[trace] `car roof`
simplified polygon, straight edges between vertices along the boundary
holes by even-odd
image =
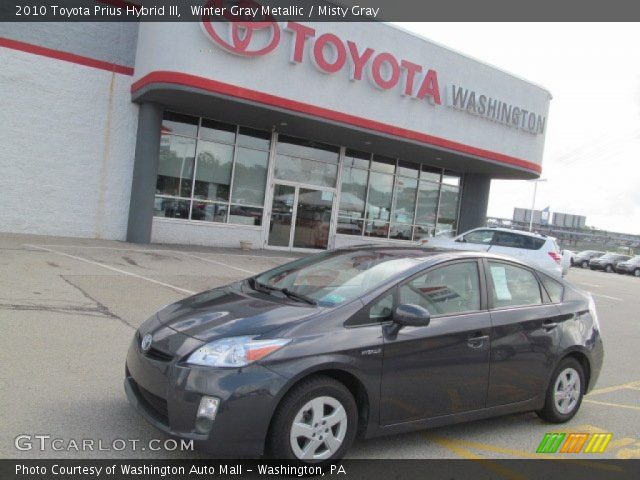
[[[363,244],[344,247],[334,250],[334,252],[343,252],[363,250],[367,250],[379,252],[387,252],[390,254],[402,255],[403,251],[406,256],[414,258],[423,258],[423,264],[434,264],[450,260],[469,258],[483,258],[507,261],[511,263],[522,265],[528,268],[532,268],[539,271],[536,267],[520,261],[517,259],[504,255],[480,251],[452,249],[437,247],[407,246],[382,246],[378,244]]]
[[[508,228],[502,227],[480,227],[469,231],[482,230],[489,230],[505,232],[511,233],[515,233],[521,235],[539,238],[548,238],[552,239],[554,238],[538,232],[533,232],[522,230]],[[463,233],[468,233],[467,231]]]

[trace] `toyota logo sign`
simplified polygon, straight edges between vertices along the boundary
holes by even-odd
[[[218,16],[212,20],[215,15],[209,15],[210,9],[216,7],[222,8],[225,0],[209,0],[203,10],[202,25],[206,33],[221,47],[233,54],[252,57],[264,55],[274,50],[279,43],[281,34],[279,24],[271,16],[272,21],[257,22],[244,22],[234,21],[239,17],[226,14]],[[253,2],[247,1],[242,3],[257,5]],[[264,31],[266,31],[267,35],[258,35]]]
[[[152,343],[152,335],[150,334],[146,334],[143,338],[141,342],[141,348],[144,352],[148,351]]]

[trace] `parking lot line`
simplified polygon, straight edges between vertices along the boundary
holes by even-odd
[[[225,263],[199,256],[188,253],[182,252],[182,255],[194,258],[205,262],[210,263],[240,271],[246,273],[253,275],[259,272],[245,269],[231,265]]]
[[[614,407],[626,409],[639,410],[640,412],[640,407],[636,406],[616,403],[598,401],[585,398],[583,402],[588,402],[588,403]]]
[[[112,271],[143,280],[162,286],[166,287],[183,294],[192,295],[196,293],[192,291],[188,290],[150,278],[98,262],[81,257],[41,246],[29,244],[25,244],[24,246],[66,257],[79,261],[101,267]]]
[[[597,395],[606,393],[613,392],[629,388],[640,387],[640,381],[634,381],[623,384],[615,385],[613,386],[600,388],[589,392],[588,396]]]
[[[596,293],[590,292],[593,296],[598,297],[604,298],[615,301],[619,301],[622,302],[623,300],[623,299],[606,295],[602,294],[598,294]]]

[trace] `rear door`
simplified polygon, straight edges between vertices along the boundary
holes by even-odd
[[[429,418],[484,408],[486,399],[489,371],[489,335],[491,326],[489,314],[486,308],[484,277],[479,275],[479,262],[475,259],[447,263],[418,274],[396,288],[394,304],[416,304],[427,308],[431,314],[430,324],[425,327],[405,327],[395,334],[391,334],[388,325],[384,328],[384,354],[381,386],[380,424],[386,425]],[[391,314],[389,298],[385,297],[380,300],[380,305],[372,305],[371,310],[382,315]]]
[[[557,328],[562,319],[557,307],[549,302],[546,292],[541,286],[535,273],[522,265],[516,265],[505,261],[485,260],[489,308],[492,322],[491,341],[491,359],[490,376],[487,400],[487,407],[501,405],[528,400],[540,394],[544,394],[549,367],[553,363],[561,329]]]

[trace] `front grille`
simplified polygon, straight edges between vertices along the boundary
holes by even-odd
[[[144,354],[150,358],[160,361],[166,362],[170,362],[173,358],[173,356],[164,352],[161,351],[153,347],[152,347]]]
[[[157,416],[165,423],[168,423],[168,406],[166,400],[150,392],[142,387],[130,377],[130,379],[139,393],[141,398],[144,402],[149,410]]]

